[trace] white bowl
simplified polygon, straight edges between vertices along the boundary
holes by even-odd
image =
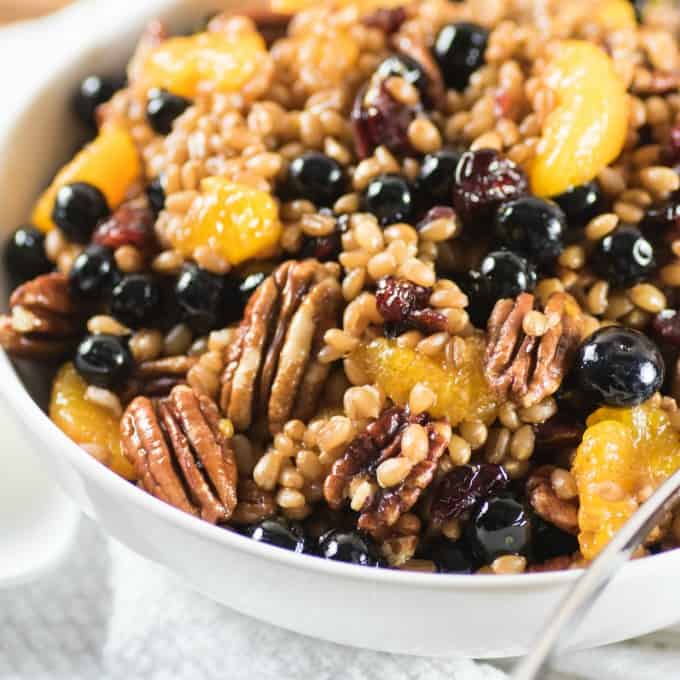
[[[514,576],[467,576],[422,574],[362,568],[294,554],[257,543],[195,519],[159,501],[114,475],[70,442],[40,410],[5,355],[0,355],[0,395],[12,410],[27,439],[71,498],[113,536],[139,553],[169,568],[195,590],[242,612],[298,632],[336,642],[390,652],[477,657],[497,657],[523,654],[579,573],[575,572]],[[134,0],[130,2],[92,3],[70,10],[38,28],[34,45],[44,39],[61,45],[50,49],[49,69],[45,69],[45,48],[38,68],[21,71],[22,103],[14,105],[11,124],[0,130],[0,222],[5,236],[28,216],[32,202],[53,171],[66,157],[77,135],[67,110],[68,95],[79,78],[86,74],[119,68],[129,56],[136,36],[149,18],[159,15],[180,25],[210,9],[211,3],[188,0]],[[627,565],[583,624],[574,646],[593,646],[638,636],[680,620],[680,550],[640,560]],[[44,381],[31,391],[38,398],[44,398]],[[0,294],[6,301],[6,288]]]

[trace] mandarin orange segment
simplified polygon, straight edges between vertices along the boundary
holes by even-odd
[[[142,167],[138,152],[130,134],[121,126],[111,125],[103,128],[97,137],[82,150],[66,165],[59,172],[52,183],[39,199],[32,214],[32,222],[45,233],[55,227],[51,216],[57,192],[63,185],[75,182],[85,182],[93,185],[102,191],[106,198],[110,209],[114,210],[124,201],[131,187],[141,177]]]
[[[605,30],[610,31],[625,29],[633,29],[637,26],[637,22],[633,3],[628,0],[602,0],[595,6],[595,16],[596,20]]]
[[[227,93],[236,92],[248,82],[258,71],[268,56],[265,41],[257,31],[246,29],[236,33],[206,32],[190,36],[174,37],[167,40],[149,54],[143,70],[142,81],[147,88],[157,87],[187,98],[193,98],[208,84],[211,90]]]
[[[655,488],[680,467],[680,434],[672,427],[666,412],[648,403],[634,408],[600,408],[587,421],[588,426],[574,460],[572,472],[577,482],[580,502],[579,519],[579,541],[582,554],[588,559],[593,559],[638,507],[638,493],[648,487]]]
[[[111,451],[110,468],[119,475],[129,480],[135,480],[134,468],[122,454],[120,442],[120,420],[108,409],[85,399],[87,384],[76,371],[72,363],[67,363],[62,366],[54,380],[49,408],[49,416],[62,431],[77,444],[95,444]]]
[[[277,203],[269,193],[215,177],[203,180],[201,184],[201,195],[193,204],[183,224],[171,237],[174,247],[189,257],[198,246],[207,246],[215,253],[233,265],[257,256],[276,244],[280,236],[282,227],[279,219]]]
[[[463,360],[459,366],[452,368],[443,357],[429,357],[412,349],[399,347],[395,341],[379,338],[359,347],[352,356],[369,376],[395,403],[403,405],[408,403],[410,391],[416,383],[424,384],[436,394],[436,403],[428,411],[434,417],[447,417],[453,426],[464,420],[480,419],[487,420],[495,411],[494,396],[482,372],[482,361],[484,349],[483,341],[477,338],[467,339]]]
[[[559,44],[555,55],[547,66],[546,83],[556,95],[556,108],[547,116],[535,158],[530,163],[528,169],[533,192],[540,196],[556,196],[570,188],[591,180],[621,153],[627,134],[629,106],[625,86],[615,71],[612,59],[599,47],[586,41],[568,40]]]

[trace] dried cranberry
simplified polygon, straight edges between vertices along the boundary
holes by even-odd
[[[378,29],[389,35],[398,31],[401,26],[407,18],[406,9],[400,6],[391,8],[379,8],[374,11],[363,18],[362,23],[366,26]]]
[[[652,326],[654,333],[661,343],[676,347],[680,347],[680,315],[677,310],[668,309],[662,311],[654,318]]]
[[[147,201],[131,201],[121,205],[108,219],[100,223],[93,234],[93,242],[105,246],[114,250],[125,245],[131,245],[143,252],[151,251],[155,244],[155,236],[154,231],[155,215]]]
[[[415,284],[407,280],[390,276],[379,280],[376,296],[378,309],[385,320],[397,323],[406,321],[415,310],[423,309],[427,304],[431,293],[430,289]]]
[[[459,516],[482,500],[496,494],[505,489],[509,482],[509,478],[503,466],[492,464],[481,464],[479,465],[465,465],[456,467],[444,476],[435,491],[431,509],[432,517],[438,521],[442,521]]]
[[[359,93],[352,114],[353,123],[357,153],[362,159],[370,156],[377,147],[383,145],[396,153],[407,153],[410,149],[407,131],[410,124],[416,115],[414,109],[394,99],[385,86],[381,84],[376,90],[364,90]]]
[[[453,194],[454,206],[463,221],[477,223],[491,218],[495,209],[502,203],[519,197],[528,193],[528,180],[523,170],[512,161],[491,149],[481,149],[464,153],[457,166]]]
[[[301,255],[306,258],[314,258],[322,262],[336,260],[341,251],[341,239],[340,234],[336,232],[326,236],[315,237],[307,239],[303,245]]]
[[[670,166],[674,166],[680,163],[680,125],[676,125],[671,129],[669,138],[661,153],[661,159],[663,163]]]
[[[447,324],[445,315],[427,306],[432,289],[416,285],[410,281],[389,276],[382,279],[378,282],[376,293],[377,307],[385,322],[385,332],[388,337],[394,337],[410,329],[416,328],[428,333],[432,333],[446,330]]]

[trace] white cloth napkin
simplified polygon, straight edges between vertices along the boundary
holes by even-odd
[[[141,558],[103,534],[91,521],[85,520],[71,556],[55,573],[39,582],[0,592],[0,679],[5,680],[126,680],[133,677],[148,680],[338,680],[502,680],[506,677],[500,668],[511,668],[508,661],[491,664],[451,659],[428,659],[357,650],[297,635],[238,614],[190,591],[160,567]],[[557,669],[542,680],[657,680],[678,678],[680,670],[680,631],[667,631],[632,642],[569,655],[557,662]]]

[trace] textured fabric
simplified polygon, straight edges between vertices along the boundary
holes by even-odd
[[[122,680],[135,677],[147,680],[210,680],[214,679],[299,680],[502,680],[512,663],[505,661],[493,665],[461,660],[429,659],[361,651],[300,636],[248,618],[187,590],[162,568],[143,559],[108,538],[90,521],[85,519],[72,555],[56,572],[39,582],[0,592],[0,680]],[[546,680],[657,680],[677,678],[680,665],[680,631],[666,631],[637,641],[571,655],[559,660]]]

